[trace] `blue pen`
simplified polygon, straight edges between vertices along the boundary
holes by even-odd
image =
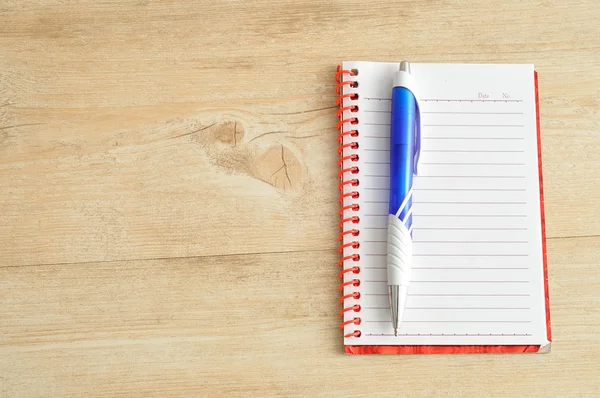
[[[392,94],[391,124],[390,139],[390,192],[388,226],[387,255],[387,274],[392,324],[395,336],[397,336],[400,322],[405,308],[412,264],[412,199],[413,177],[417,172],[420,149],[420,112],[416,95],[416,85],[413,77],[410,72],[410,64],[404,60],[400,65],[399,71],[395,73]]]

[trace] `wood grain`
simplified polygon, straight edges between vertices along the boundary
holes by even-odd
[[[298,255],[280,254],[236,255],[164,260],[144,260],[64,265],[0,267],[0,315],[3,322],[0,368],[4,395],[138,395],[222,395],[250,393],[313,396],[325,393],[363,396],[401,390],[408,396],[423,395],[495,395],[518,395],[525,390],[544,395],[549,388],[556,396],[587,395],[600,392],[596,359],[600,353],[597,341],[597,287],[588,281],[600,276],[596,266],[599,238],[553,239],[549,248],[554,343],[551,355],[525,355],[391,356],[351,357],[343,354],[337,302],[336,250],[305,252]]]
[[[0,396],[229,395],[385,395],[402,390],[410,396],[518,395],[591,396],[600,394],[597,294],[600,235],[600,155],[599,125],[600,7],[593,1],[389,1],[223,1],[82,1],[68,2],[2,0],[0,8]],[[552,354],[519,356],[351,357],[342,354],[337,283],[337,183],[333,72],[342,59],[392,61],[403,57],[420,62],[533,62],[539,74],[552,319],[554,341]]]

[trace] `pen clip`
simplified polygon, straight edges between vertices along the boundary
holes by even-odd
[[[416,117],[416,121],[414,131],[414,163],[413,165],[414,175],[418,175],[418,166],[420,157],[421,147],[421,124],[420,107],[418,101],[415,96],[415,101],[417,110]]]

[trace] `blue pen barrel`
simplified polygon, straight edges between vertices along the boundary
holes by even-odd
[[[391,142],[390,149],[390,191],[389,214],[396,214],[401,205],[411,189],[413,183],[416,115],[417,110],[415,97],[411,91],[404,87],[394,87],[392,93],[391,130],[390,138]],[[412,197],[404,208],[399,217],[400,220],[404,220],[406,213],[412,206]],[[412,214],[404,223],[408,229],[412,224]]]

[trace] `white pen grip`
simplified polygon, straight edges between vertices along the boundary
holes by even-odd
[[[412,239],[410,234],[403,222],[391,214],[388,217],[387,257],[387,274],[388,285],[408,286],[409,284],[412,265]]]

